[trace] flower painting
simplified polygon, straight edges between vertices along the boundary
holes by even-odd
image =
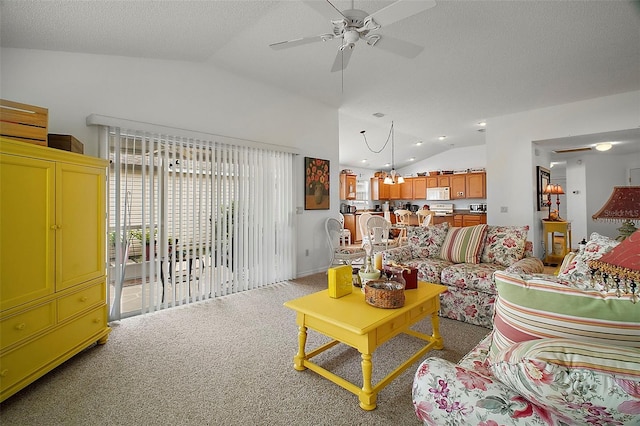
[[[330,186],[330,171],[329,160],[316,159],[316,158],[305,157],[305,210],[325,210],[330,208],[329,200]]]

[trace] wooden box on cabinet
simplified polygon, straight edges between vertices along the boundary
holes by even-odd
[[[107,161],[77,154],[0,138],[0,264],[0,328],[2,335],[0,346],[0,401],[4,400],[76,354],[95,343],[106,343],[110,329],[107,324],[105,260],[105,219],[106,171]]]
[[[77,153],[83,154],[83,144],[77,139],[71,135],[49,134],[48,137],[48,146],[54,148]]]
[[[41,107],[0,99],[0,136],[33,144],[47,146],[48,120],[48,109]]]

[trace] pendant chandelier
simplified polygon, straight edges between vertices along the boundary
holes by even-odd
[[[373,150],[369,145],[366,138],[364,130],[360,132],[363,136],[366,145],[369,150],[374,153],[378,153],[382,152],[387,145],[390,139],[391,141],[392,149],[392,153],[391,170],[385,177],[383,181],[384,184],[392,185],[395,184],[400,184],[404,183],[404,179],[401,175],[397,173],[395,169],[394,154],[395,149],[394,136],[394,124],[392,120],[389,135],[385,143],[381,149],[377,151]]]

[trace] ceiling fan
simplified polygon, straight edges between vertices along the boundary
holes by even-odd
[[[352,0],[350,9],[341,11],[328,0],[320,1],[303,1],[306,4],[328,18],[333,27],[333,32],[329,33],[270,44],[270,47],[276,50],[295,47],[310,43],[335,39],[340,39],[341,43],[332,67],[331,72],[341,71],[347,67],[353,49],[360,39],[364,40],[369,46],[375,46],[393,53],[409,58],[414,58],[423,50],[421,46],[385,35],[376,34],[375,31],[436,6],[435,0],[413,1],[399,0],[371,14],[359,9],[354,9]],[[330,19],[338,16],[340,19]]]

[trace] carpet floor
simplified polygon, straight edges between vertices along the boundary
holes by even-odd
[[[285,301],[326,288],[326,274],[313,275],[254,290],[111,323],[112,331],[107,344],[89,348],[0,404],[0,424],[5,425],[367,425],[421,425],[412,408],[411,389],[417,362],[394,380],[378,394],[378,408],[368,412],[359,408],[358,397],[309,370],[300,372],[293,369],[293,357],[297,350],[297,331],[294,312],[282,306]],[[443,318],[439,324],[445,347],[426,354],[456,362],[490,331],[484,328]],[[374,385],[423,345],[421,340],[405,335],[401,335],[382,345],[373,355],[373,381]],[[347,345],[338,345],[314,358],[317,363],[357,384],[361,383],[360,354]],[[326,342],[326,337],[309,330],[307,350]],[[426,319],[412,328],[430,335],[431,323]]]

